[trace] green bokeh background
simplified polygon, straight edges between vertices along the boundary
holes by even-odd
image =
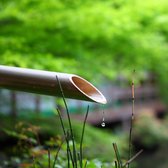
[[[144,2],[140,0],[97,0],[93,1],[87,0],[27,0],[0,0],[0,56],[1,64],[32,68],[41,69],[71,73],[76,73],[90,80],[95,83],[100,82],[102,78],[114,79],[119,73],[127,77],[130,77],[134,69],[136,70],[137,78],[142,78],[144,73],[151,72],[155,74],[158,82],[162,89],[163,96],[166,98],[167,92],[168,80],[167,76],[168,72],[168,12],[167,8],[168,4],[168,0],[148,0]]]

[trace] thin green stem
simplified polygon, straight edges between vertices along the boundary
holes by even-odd
[[[122,163],[121,159],[118,148],[116,143],[113,143],[113,146],[115,153],[118,165],[118,168],[122,168]]]
[[[50,167],[51,163],[50,150],[49,148],[48,151],[48,168],[52,168]]]
[[[142,149],[137,153],[130,159],[125,163],[123,167],[126,167],[128,165],[140,155],[143,151]]]
[[[82,161],[81,157],[80,152],[77,153],[79,164],[80,168],[81,168],[81,161]]]
[[[55,155],[53,164],[53,168],[55,167],[56,161],[58,157],[59,152],[64,142],[64,139],[61,144],[59,146],[57,150]],[[68,147],[67,148],[68,150]]]
[[[69,144],[69,140],[68,142],[67,147],[67,158],[68,164],[68,168],[70,168],[70,149],[68,148]],[[71,155],[71,157],[72,157],[72,156]],[[73,165],[73,162],[72,163]],[[74,165],[73,166],[74,168]]]
[[[60,113],[60,110],[57,108],[58,115],[61,123],[61,126],[63,130],[64,135],[66,142],[69,153],[73,166],[74,168],[74,163],[71,150],[70,151],[69,141],[68,134],[66,134],[66,133],[63,121],[62,117]],[[67,156],[68,156],[68,155],[67,154]],[[68,159],[69,159],[69,158],[68,157]]]
[[[128,160],[131,159],[132,151],[132,139],[133,127],[134,115],[135,111],[134,107],[135,101],[135,93],[134,82],[134,78],[132,81],[132,87],[131,85],[132,91],[132,111],[130,124],[129,139],[129,155]],[[130,164],[128,164],[128,168],[130,168]]]
[[[88,116],[89,110],[89,106],[88,104],[87,110],[83,124],[82,134],[80,144],[80,167],[83,168],[83,162],[82,164],[83,156],[83,141],[85,129],[86,121]]]
[[[117,161],[113,162],[115,163],[115,168],[119,168],[118,167]]]
[[[87,160],[84,165],[84,168],[86,168],[87,164]]]
[[[69,111],[65,98],[64,93],[62,88],[61,83],[57,75],[56,77],[57,81],[59,85],[62,96],[66,110],[67,115],[68,119],[69,126],[72,140],[73,146],[73,157],[74,167],[77,168],[77,161],[76,150],[74,137],[71,121]]]

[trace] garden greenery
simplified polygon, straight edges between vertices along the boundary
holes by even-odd
[[[98,0],[93,1],[87,0],[50,0],[46,1],[36,0],[1,0],[0,5],[0,54],[1,64],[32,68],[66,72],[71,73],[76,73],[89,79],[94,77],[95,81],[103,76],[113,80],[119,73],[129,77],[132,69],[136,68],[137,76],[141,77],[146,72],[152,71],[156,76],[161,89],[164,96],[167,97],[168,78],[167,79],[168,69],[167,63],[168,61],[168,25],[168,13],[167,8],[168,4],[168,0],[148,0],[144,2],[140,0],[104,0],[106,1]]]

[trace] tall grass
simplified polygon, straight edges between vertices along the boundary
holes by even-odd
[[[81,150],[77,151],[76,143],[75,142],[73,130],[70,116],[69,111],[64,94],[61,83],[58,77],[59,76],[56,76],[57,84],[58,82],[59,86],[63,100],[66,110],[66,112],[68,119],[70,134],[70,136],[68,132],[66,134],[66,132],[62,117],[59,109],[57,107],[57,110],[63,131],[67,146],[67,154],[68,168],[70,168],[70,162],[72,163],[72,167],[75,168],[79,168],[77,167],[83,168],[83,141],[85,129],[85,126],[87,118],[89,111],[89,107],[88,105],[87,110],[83,124],[82,134],[81,135],[80,145],[80,149]],[[73,146],[72,150],[69,145],[69,140],[68,135],[72,141]],[[85,162],[84,167],[86,167],[87,163],[86,164]],[[54,168],[54,165],[53,166]]]
[[[130,121],[129,137],[128,148],[128,158],[126,162],[124,163],[122,163],[122,159],[121,159],[119,151],[116,143],[113,143],[113,148],[116,156],[115,167],[116,168],[129,168],[132,166],[130,165],[132,161],[136,159],[143,151],[142,148],[139,152],[132,156],[132,150],[133,152],[132,146],[132,142],[133,126],[134,119],[135,109],[135,92],[134,79],[135,69],[133,72],[133,77],[131,85],[132,101],[132,111]]]
[[[59,163],[59,155],[61,150],[64,144],[66,147],[65,155],[66,159],[66,168],[92,168],[94,167],[90,167],[89,163],[84,155],[83,150],[83,144],[85,132],[85,129],[87,118],[89,114],[89,106],[87,106],[87,108],[85,116],[83,122],[83,126],[81,132],[80,142],[78,146],[75,140],[73,127],[71,118],[68,106],[65,98],[63,89],[60,81],[57,75],[56,77],[56,81],[59,85],[59,87],[61,94],[65,107],[65,109],[68,121],[68,126],[65,124],[59,108],[56,109],[57,111],[63,133],[63,138],[61,142],[58,146],[56,151],[55,152],[53,157],[52,155],[53,153],[51,152],[49,148],[48,147],[47,154],[48,155],[47,162],[47,168],[56,168],[56,167]],[[128,147],[128,158],[123,161],[120,154],[119,148],[116,142],[113,142],[111,147],[109,143],[109,148],[113,149],[115,156],[114,161],[113,165],[111,165],[107,168],[131,168],[131,163],[142,153],[142,149],[134,155],[133,154],[132,139],[133,127],[134,115],[135,111],[134,107],[135,99],[135,93],[134,82],[133,80],[131,85],[132,93],[132,112],[130,118],[130,125]],[[41,163],[39,162],[35,156],[33,156],[33,162],[32,167],[35,168],[41,168],[45,167],[46,168],[46,164],[45,166]],[[37,142],[39,142],[39,138],[37,138]],[[101,168],[104,168],[102,164]],[[72,146],[71,144],[72,141]]]
[[[67,152],[68,168],[70,168],[70,162],[72,163],[72,167],[75,168],[86,168],[87,166],[87,162],[84,163],[84,167],[83,164],[83,142],[85,127],[86,122],[89,111],[89,107],[88,105],[87,110],[83,124],[82,135],[81,133],[80,149],[81,150],[77,151],[72,127],[71,120],[68,108],[64,94],[59,78],[56,75],[57,82],[58,82],[61,93],[64,103],[66,110],[66,112],[68,119],[70,133],[70,137],[72,141],[73,147],[71,150],[69,146],[69,141],[66,133],[65,128],[61,114],[59,109],[57,108],[58,113],[61,123],[62,128],[64,133],[64,135],[67,145]],[[129,140],[129,155],[127,160],[124,164],[122,161],[118,147],[116,143],[113,143],[113,148],[116,156],[115,167],[116,168],[130,168],[130,165],[133,160],[142,153],[143,150],[140,150],[139,152],[132,156],[132,139],[133,125],[135,109],[134,110],[135,95],[134,80],[132,80],[132,87],[131,85],[132,91],[132,111],[130,123]],[[53,166],[54,168],[54,165]]]

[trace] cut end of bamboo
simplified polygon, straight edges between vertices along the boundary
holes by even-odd
[[[89,82],[82,78],[78,76],[75,76],[75,75],[71,77],[71,81],[74,86],[77,89],[89,99],[92,101],[103,104],[106,104],[107,102],[106,98],[103,95],[100,91]]]
[[[1,66],[0,64],[0,87],[12,90],[15,90],[27,92],[41,94],[53,96],[62,96],[61,92],[59,90],[60,88],[57,82],[55,77],[57,76],[63,88],[63,91],[66,98],[67,98],[90,101],[99,103],[104,104],[106,104],[106,99],[100,91],[90,83],[84,79],[76,75],[63,73],[54,72],[39,70],[35,70],[31,69],[21,68],[6,66]]]

